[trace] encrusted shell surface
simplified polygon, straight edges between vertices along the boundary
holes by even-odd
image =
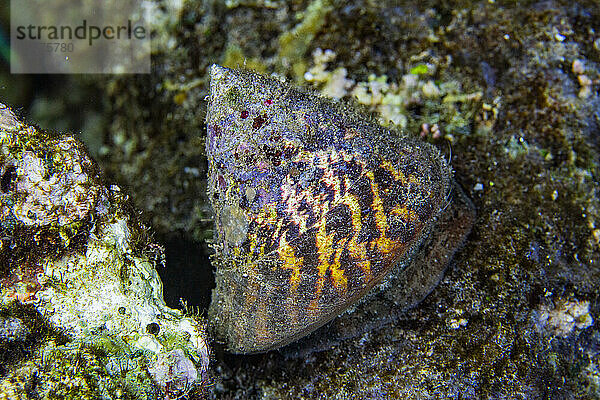
[[[270,78],[213,65],[211,71],[210,103],[208,108],[206,149],[209,162],[209,196],[215,212],[215,241],[216,287],[213,292],[209,315],[217,335],[235,353],[249,353],[265,351],[282,346],[309,333],[333,318],[378,284],[397,265],[403,265],[430,230],[447,203],[452,181],[452,170],[438,150],[429,144],[405,137],[370,122],[350,110]]]

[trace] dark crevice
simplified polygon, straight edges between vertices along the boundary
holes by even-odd
[[[211,292],[215,285],[213,272],[206,249],[200,244],[182,235],[176,235],[159,241],[165,245],[166,268],[157,268],[163,284],[164,299],[168,306],[174,308],[182,308],[181,300],[185,301],[189,309],[198,309],[204,316],[209,305]]]
[[[9,191],[10,191],[13,182],[16,178],[16,167],[13,165],[7,167],[0,178],[0,191],[5,193]]]

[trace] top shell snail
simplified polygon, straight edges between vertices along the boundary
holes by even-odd
[[[393,270],[411,270],[410,276],[404,278],[406,306],[418,301],[436,284],[448,258],[470,229],[473,213],[467,212],[460,229],[444,237],[449,244],[432,246],[439,261],[427,271],[411,269],[409,262],[440,220],[449,203],[452,185],[452,169],[436,148],[426,143],[398,135],[322,98],[254,73],[232,70],[213,65],[211,69],[210,99],[206,122],[208,130],[206,148],[209,164],[209,197],[215,212],[215,243],[216,283],[209,312],[217,336],[224,340],[231,351],[239,353],[261,352],[280,347],[306,335],[333,318],[376,286]],[[418,282],[411,282],[412,276],[421,276]]]

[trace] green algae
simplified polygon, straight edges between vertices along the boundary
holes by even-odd
[[[260,59],[256,58],[251,58],[249,59],[244,56],[241,48],[235,44],[231,44],[226,48],[221,65],[232,68],[246,68],[258,72],[263,73],[267,72],[267,67]]]
[[[302,61],[311,43],[314,39],[317,33],[323,28],[326,18],[332,7],[329,0],[313,0],[301,15],[301,22],[295,26],[292,30],[282,33],[279,37],[279,49],[278,56],[283,64],[285,66],[292,69],[297,76],[302,76],[304,72],[303,63]]]
[[[426,64],[420,64],[410,69],[410,73],[416,75],[423,75],[428,74],[429,70]]]

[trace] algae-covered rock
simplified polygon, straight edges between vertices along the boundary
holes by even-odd
[[[198,397],[204,393],[209,356],[202,320],[167,307],[163,299],[162,285],[155,268],[164,263],[161,247],[151,242],[147,229],[140,223],[125,194],[116,186],[105,186],[95,165],[79,141],[70,135],[51,135],[21,121],[5,105],[0,105],[0,172],[2,183],[0,195],[0,235],[2,239],[0,250],[0,357],[0,398],[107,398],[155,399],[164,396],[171,398],[186,394]]]

